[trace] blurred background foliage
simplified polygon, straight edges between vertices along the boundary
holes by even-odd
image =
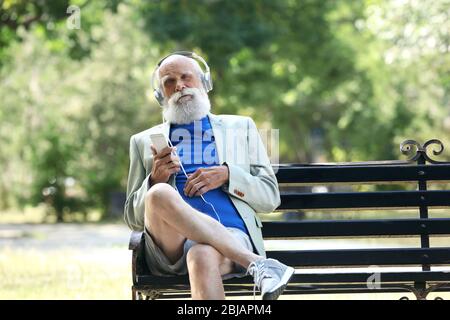
[[[450,0],[322,0],[190,0],[130,0],[100,1],[0,0],[0,209],[45,203],[61,222],[71,212],[98,208],[107,216],[112,193],[125,191],[129,164],[128,155],[130,136],[160,122],[160,110],[153,98],[149,80],[155,64],[160,57],[176,50],[193,50],[204,56],[212,70],[215,88],[211,93],[213,112],[252,116],[261,128],[276,128],[280,130],[280,162],[355,161],[399,159],[398,144],[407,138],[422,142],[435,137],[450,147]],[[79,6],[81,14],[81,29],[67,28],[69,4]]]

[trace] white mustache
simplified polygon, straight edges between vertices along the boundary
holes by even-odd
[[[163,108],[163,116],[168,122],[176,124],[186,124],[196,120],[198,120],[207,115],[211,107],[207,94],[199,88],[186,88],[171,95],[169,99],[166,98]],[[191,95],[192,99],[178,101],[182,97],[186,95]]]
[[[177,104],[178,100],[183,96],[187,95],[191,95],[195,98],[198,93],[199,95],[199,90],[195,88],[186,88],[181,91],[175,93],[168,99],[169,104]]]

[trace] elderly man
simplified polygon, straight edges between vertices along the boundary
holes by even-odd
[[[256,285],[261,291],[263,299],[278,299],[295,270],[273,259],[266,259],[261,231],[262,224],[255,212],[271,212],[280,204],[280,198],[277,181],[259,135],[255,138],[256,126],[250,118],[241,116],[212,114],[207,93],[212,87],[209,68],[204,60],[193,53],[183,52],[172,54],[161,60],[155,72],[157,83],[155,94],[163,109],[163,117],[167,122],[132,136],[130,142],[130,167],[124,216],[127,224],[133,230],[144,230],[146,247],[145,257],[151,273],[158,276],[182,275],[189,274],[192,299],[225,299],[223,279],[251,274]],[[151,133],[164,133],[174,147],[167,147],[157,152],[150,139]],[[234,142],[239,145],[241,161],[235,161],[236,150],[230,147]],[[232,138],[225,139],[225,132],[240,132]],[[197,60],[205,64],[206,71],[202,70]]]

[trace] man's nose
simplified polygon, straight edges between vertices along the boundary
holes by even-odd
[[[185,81],[179,80],[178,79],[175,90],[178,92],[184,90],[182,89],[186,88],[186,86],[184,82]]]

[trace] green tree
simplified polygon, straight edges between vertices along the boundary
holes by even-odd
[[[20,36],[23,40],[9,47],[11,62],[2,68],[0,79],[2,138],[1,142],[16,156],[6,155],[1,158],[3,167],[12,168],[17,167],[21,170],[2,176],[3,186],[8,189],[11,183],[18,188],[12,192],[21,201],[43,199],[43,193],[54,192],[51,206],[59,216],[64,209],[78,208],[80,203],[99,208],[105,213],[108,209],[109,195],[112,191],[123,190],[127,179],[129,140],[131,135],[160,121],[159,107],[146,99],[152,67],[159,53],[157,48],[139,28],[139,19],[130,7],[123,5],[115,12],[105,12],[101,24],[89,30],[79,30],[81,37],[92,36],[93,44],[90,49],[89,58],[73,59],[70,55],[70,46],[61,46],[58,50],[54,50],[54,40],[48,40],[45,34],[41,33],[37,25],[28,31],[22,30]],[[80,202],[76,203],[69,197],[64,182],[71,179],[77,188],[83,191],[77,195]],[[62,43],[70,42],[72,31],[60,25],[58,41]]]
[[[311,161],[311,132],[315,129],[328,134],[328,127],[337,120],[346,107],[346,102],[351,99],[367,100],[371,94],[370,90],[357,91],[361,87],[368,87],[364,72],[355,68],[354,59],[355,54],[351,47],[339,38],[334,31],[340,25],[353,28],[353,23],[362,16],[364,4],[352,1],[200,1],[189,2],[172,0],[163,2],[142,2],[142,14],[145,18],[148,32],[163,44],[167,51],[184,48],[198,50],[206,55],[214,73],[215,85],[213,96],[214,110],[219,113],[238,113],[253,116],[262,126],[269,125],[280,129],[281,153],[284,161]]]
[[[350,0],[324,1],[215,0],[119,1],[70,1],[81,8],[81,30],[68,30],[65,25],[67,1],[0,1],[0,170],[0,207],[52,199],[51,207],[62,219],[67,211],[80,209],[80,205],[100,208],[107,213],[110,193],[125,189],[128,166],[128,142],[131,135],[160,122],[160,111],[150,92],[150,75],[158,58],[177,49],[194,50],[205,56],[213,72],[214,88],[212,92],[213,112],[251,115],[261,127],[280,128],[280,162],[353,161],[399,159],[398,144],[406,138],[422,141],[437,137],[449,146],[450,120],[450,75],[448,1],[354,1]]]

